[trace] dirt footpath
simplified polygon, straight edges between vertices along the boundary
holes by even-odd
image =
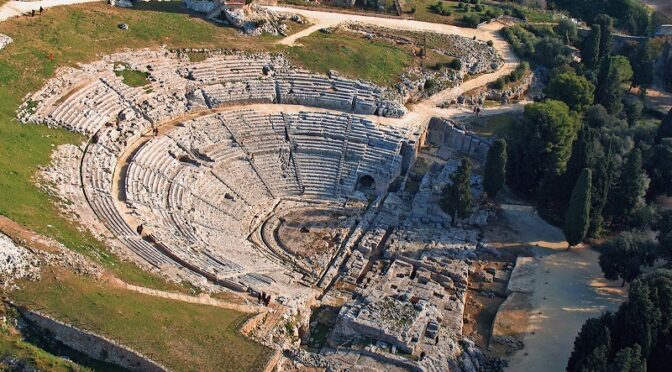
[[[608,282],[603,279],[598,263],[598,253],[588,248],[574,248],[567,250],[567,245],[560,230],[544,222],[531,207],[512,205],[502,205],[503,216],[517,236],[521,245],[530,245],[530,251],[538,260],[534,284],[534,289],[530,299],[531,308],[526,309],[529,313],[525,326],[529,332],[521,337],[525,347],[511,357],[508,371],[564,371],[568,359],[572,351],[574,339],[586,319],[600,315],[603,311],[616,309],[624,297],[625,292],[617,282]]]

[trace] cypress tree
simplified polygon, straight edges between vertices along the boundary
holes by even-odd
[[[562,188],[562,194],[559,196],[563,202],[566,202],[570,195],[573,188],[573,183],[577,180],[584,168],[588,168],[593,169],[595,154],[595,131],[589,127],[584,125],[578,134],[576,139],[572,145],[572,154],[567,164],[567,168],[563,178],[564,184]]]
[[[656,140],[658,142],[659,142],[664,138],[672,137],[672,109],[671,109],[661,123],[658,129]]]
[[[642,167],[642,158],[641,151],[636,148],[631,151],[626,160],[616,186],[616,192],[613,193],[614,197],[611,200],[614,218],[620,220],[620,222],[628,221],[635,213],[635,212],[645,204],[644,198],[650,182]]]
[[[591,203],[590,218],[590,225],[588,235],[592,237],[597,237],[601,235],[604,223],[603,211],[607,203],[609,193],[612,183],[612,176],[613,168],[611,142],[608,148],[607,154],[596,161],[592,181]]]
[[[483,183],[485,191],[490,198],[494,198],[501,189],[505,180],[505,174],[507,159],[507,154],[506,141],[503,139],[496,139],[493,143],[488,152],[485,167],[484,179]]]
[[[634,86],[639,86],[646,87],[650,86],[653,81],[653,59],[648,39],[646,39],[640,43],[638,49],[631,55],[631,64],[634,72],[632,84]]]
[[[582,51],[582,60],[585,65],[590,69],[594,69],[598,66],[599,58],[600,39],[601,29],[600,25],[597,24],[592,26],[590,34],[585,39]]]
[[[444,188],[442,198],[440,202],[442,209],[453,217],[453,224],[457,223],[455,217],[462,218],[466,218],[472,213],[473,204],[470,185],[471,183],[471,163],[469,159],[463,158],[456,171],[451,174],[450,179],[451,183]]]
[[[609,114],[614,115],[620,113],[623,108],[623,90],[620,85],[632,78],[633,72],[629,62],[624,56],[615,56],[602,59],[600,65],[600,69],[598,75],[598,83],[595,92],[595,102],[600,104],[606,108]]]
[[[574,246],[579,243],[585,238],[589,225],[589,219],[591,203],[592,177],[592,171],[586,167],[581,173],[576,183],[572,192],[568,209],[564,220],[563,231],[570,247]]]
[[[613,19],[607,15],[601,14],[596,17],[594,21],[594,25],[600,25],[599,61],[610,56],[611,55],[613,40],[612,32],[613,30]]]

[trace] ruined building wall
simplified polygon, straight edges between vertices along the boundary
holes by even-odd
[[[423,146],[430,145],[441,147],[446,147],[452,150],[463,153],[484,163],[490,144],[488,141],[470,132],[459,128],[453,123],[447,120],[436,118],[432,118],[428,126],[427,134],[424,140]]]

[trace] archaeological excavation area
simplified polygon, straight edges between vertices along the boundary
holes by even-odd
[[[83,224],[119,253],[149,271],[209,293],[233,292],[251,304],[271,308],[246,325],[244,332],[258,342],[284,352],[286,366],[357,367],[443,370],[464,363],[465,347],[482,363],[500,363],[461,340],[471,265],[487,245],[478,229],[494,214],[493,206],[482,202],[481,176],[471,179],[473,199],[479,201],[468,218],[458,219],[442,211],[439,200],[462,156],[471,157],[477,169],[488,151],[490,142],[429,111],[417,112],[406,108],[407,97],[392,89],[344,77],[334,71],[322,75],[294,67],[281,55],[213,50],[184,50],[157,49],[129,51],[108,55],[96,62],[62,69],[39,90],[29,95],[18,112],[22,122],[61,127],[83,134],[88,139],[80,145],[61,145],[52,156],[52,165],[43,171]],[[135,85],[129,82],[135,74],[148,83]],[[496,56],[490,68],[498,67],[502,61]]]

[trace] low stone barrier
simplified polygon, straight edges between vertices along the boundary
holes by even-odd
[[[46,332],[54,339],[94,359],[119,366],[134,371],[147,371],[151,372],[168,370],[165,366],[153,361],[136,351],[107,338],[89,331],[82,330],[74,326],[54,319],[48,316],[21,306],[12,305],[17,309],[22,318],[30,324]]]

